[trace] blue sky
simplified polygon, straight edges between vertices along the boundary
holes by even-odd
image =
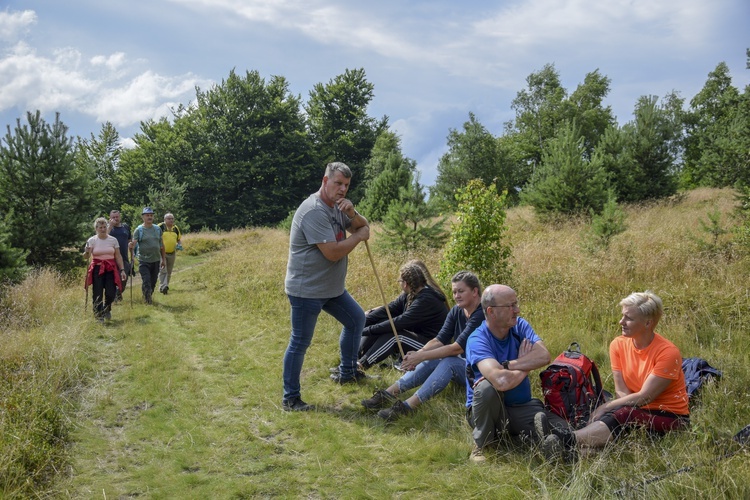
[[[283,75],[303,101],[316,83],[325,83],[348,69],[364,68],[376,91],[368,113],[375,117],[388,116],[392,129],[401,136],[404,155],[416,160],[424,185],[435,184],[437,162],[447,149],[446,138],[451,128],[460,129],[471,111],[494,135],[502,134],[503,124],[514,117],[510,102],[525,85],[525,77],[552,62],[571,93],[587,73],[597,69],[612,80],[608,101],[621,124],[630,120],[637,97],[650,94],[662,97],[674,89],[689,101],[704,85],[709,72],[721,61],[728,63],[736,88],[750,84],[750,70],[746,69],[745,49],[750,47],[750,2],[743,0],[546,0],[463,2],[439,0],[365,2],[334,0],[5,0],[0,8],[0,125],[14,127],[17,118],[37,109],[50,121],[57,110],[73,135],[98,134],[102,123],[112,121],[127,145],[139,128],[140,121],[169,115],[169,108],[193,101],[196,85],[204,90],[226,78],[230,72],[258,71],[262,77]]]

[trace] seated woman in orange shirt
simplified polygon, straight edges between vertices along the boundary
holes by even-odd
[[[549,434],[543,439],[543,450],[548,457],[558,456],[563,449],[570,450],[576,447],[600,448],[627,428],[633,426],[645,427],[649,432],[662,433],[687,427],[689,423],[688,399],[682,364],[682,357],[678,347],[654,331],[663,311],[662,300],[652,292],[633,293],[621,301],[622,315],[620,323],[622,334],[610,343],[610,356],[616,396],[597,408],[592,414],[588,426],[574,432],[567,430],[547,429],[544,422],[535,422],[538,433]]]

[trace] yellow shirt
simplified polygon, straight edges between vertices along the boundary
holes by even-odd
[[[162,230],[162,238],[163,244],[165,248],[165,252],[170,254],[175,252],[178,241],[181,239],[181,234],[179,229],[175,224],[170,231],[163,222],[158,225]]]

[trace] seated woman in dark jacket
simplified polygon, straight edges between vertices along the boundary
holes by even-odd
[[[388,307],[404,352],[419,350],[428,342],[437,336],[446,318],[449,308],[446,298],[420,261],[410,261],[402,266],[399,272],[399,283],[403,291]],[[400,354],[387,313],[384,306],[368,311],[360,345],[360,368],[365,369],[384,360],[393,354]],[[432,283],[428,285],[428,278]]]

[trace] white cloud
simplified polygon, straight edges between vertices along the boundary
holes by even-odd
[[[105,66],[109,70],[114,71],[122,67],[125,62],[125,54],[122,52],[118,52],[108,56],[100,55],[92,57],[90,61],[93,66]]]
[[[176,77],[166,77],[150,71],[146,71],[116,88],[101,89],[92,102],[86,107],[86,111],[96,117],[97,121],[110,121],[117,125],[125,126],[137,123],[142,120],[155,119],[166,116],[171,116],[171,110],[180,104],[187,101],[186,97],[194,93],[195,86],[208,86],[212,83],[190,74]]]
[[[171,108],[189,101],[194,95],[195,86],[208,87],[212,82],[192,75],[164,76],[149,70],[139,72],[123,52],[95,56],[85,59],[79,50],[72,48],[55,48],[49,56],[41,54],[26,42],[20,41],[10,47],[0,58],[0,111],[16,108],[21,111],[38,109],[44,113],[72,111],[89,115],[101,122],[109,121],[119,127],[130,126],[142,120],[171,115]],[[13,25],[18,32],[21,26],[30,26],[37,17],[32,11],[22,13],[0,13],[0,24],[4,26]],[[5,32],[12,31],[4,27]]]
[[[20,38],[21,34],[27,32],[33,24],[37,22],[36,12],[29,10],[19,12],[0,11],[0,40],[12,42],[16,41]]]

